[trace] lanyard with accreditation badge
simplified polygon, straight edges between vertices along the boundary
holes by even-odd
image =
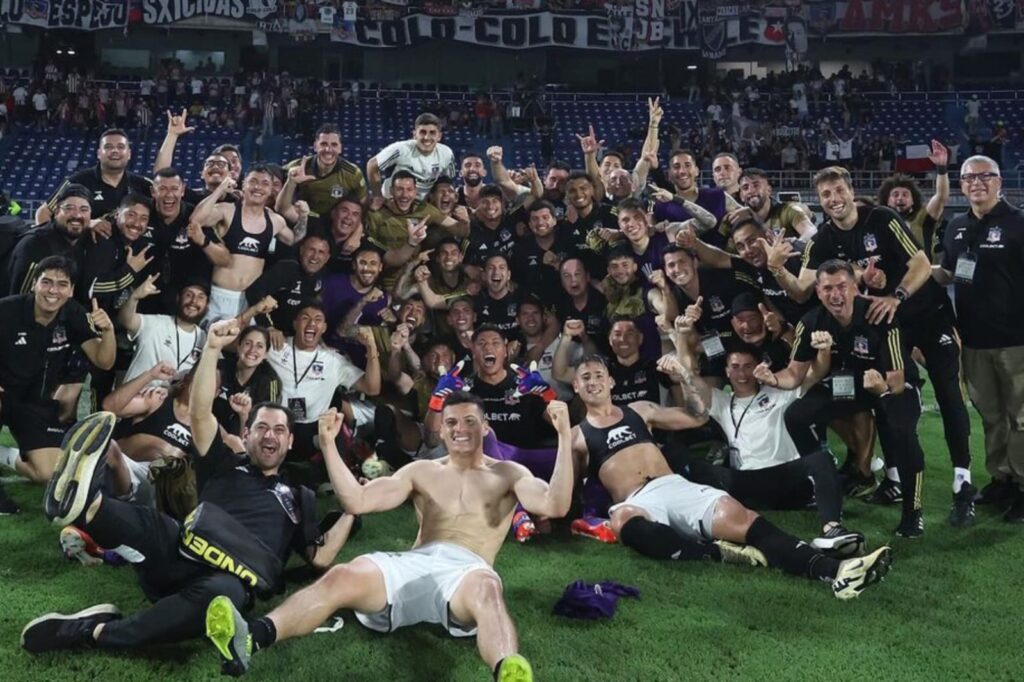
[[[292,345],[293,363],[293,376],[295,383],[295,388],[297,389],[319,357],[319,350],[315,353],[313,358],[300,376],[298,372],[297,354],[294,345]],[[306,400],[302,397],[288,399],[288,407],[295,415],[296,419],[303,420],[307,418]]]
[[[954,277],[955,282],[965,284],[972,284],[977,266],[977,255],[976,251],[981,240],[981,235],[985,228],[980,219],[966,228],[964,233],[967,250],[959,256],[955,264]]]

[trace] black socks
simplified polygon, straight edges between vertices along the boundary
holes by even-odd
[[[667,525],[654,522],[636,515],[622,526],[619,538],[623,544],[647,556],[658,559],[691,560],[709,559],[717,561],[722,560],[719,548],[713,544],[697,542],[684,537]]]
[[[755,547],[765,555],[770,566],[776,567],[788,573],[826,581],[835,579],[840,561],[826,556],[813,549],[810,545],[780,530],[763,517],[759,516],[751,525],[748,530],[745,544]]]
[[[251,637],[254,651],[269,647],[275,642],[277,637],[276,628],[272,620],[268,617],[261,617],[249,623]]]

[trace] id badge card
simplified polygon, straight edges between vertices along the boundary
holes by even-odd
[[[840,373],[832,375],[832,396],[834,400],[854,400],[856,391],[855,386],[856,386],[853,374],[847,373]]]
[[[294,414],[296,421],[304,421],[307,417],[306,402],[304,398],[293,398],[288,400],[288,408]]]
[[[974,278],[977,261],[973,254],[966,252],[959,257],[956,262],[954,274],[954,278],[956,282],[968,284],[972,283]]]
[[[706,356],[710,359],[716,358],[725,354],[725,349],[720,336],[716,333],[707,335],[701,338],[701,345]]]

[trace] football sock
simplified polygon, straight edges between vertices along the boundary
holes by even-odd
[[[709,543],[701,543],[685,538],[667,525],[657,523],[636,515],[621,527],[620,542],[647,556],[658,559],[689,560],[711,559],[717,561],[721,561],[721,553],[717,546]]]
[[[972,482],[971,477],[971,473],[969,469],[958,467],[954,468],[953,493],[959,493],[964,483],[970,484]]]
[[[788,573],[821,580],[833,580],[838,570],[839,562],[816,551],[808,544],[780,530],[763,517],[759,516],[748,529],[745,543],[758,549],[764,554],[770,566],[776,567]]]
[[[269,647],[276,641],[276,627],[273,622],[269,617],[261,617],[250,622],[249,627],[254,651]]]

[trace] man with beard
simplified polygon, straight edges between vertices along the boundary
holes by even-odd
[[[555,207],[556,217],[560,220],[564,218],[566,214],[565,189],[572,170],[569,164],[560,160],[553,160],[548,166],[544,177],[542,198],[548,201]]]
[[[279,347],[283,340],[282,330],[288,329],[300,305],[305,301],[318,298],[324,286],[325,273],[324,269],[331,259],[330,243],[326,237],[318,234],[309,234],[297,243],[297,260],[280,260],[269,268],[246,289],[246,302],[251,306],[271,295],[277,303],[276,309],[269,314],[273,346]]]
[[[352,255],[362,242],[365,235],[363,224],[364,206],[355,196],[346,196],[339,200],[330,211],[329,218],[329,234],[332,245],[332,259],[329,265],[329,269],[331,273],[350,272],[352,265]]]
[[[784,256],[780,253],[778,262],[768,262],[765,248],[777,239],[768,234],[764,226],[756,216],[742,216],[734,223],[732,235],[733,245],[738,255],[733,255],[698,238],[691,225],[686,225],[676,234],[676,244],[696,255],[701,265],[711,268],[734,270],[739,279],[759,290],[789,325],[795,325],[805,313],[818,305],[815,301],[809,300],[801,303],[792,298],[786,290],[781,287],[772,273],[784,269],[794,276],[798,276],[801,268],[802,252],[794,251]]]
[[[357,339],[363,345],[366,355],[366,371],[361,370],[346,357],[321,343],[327,328],[326,315],[319,303],[307,302],[300,307],[294,321],[294,336],[286,340],[282,348],[269,350],[266,358],[281,380],[282,402],[296,416],[294,454],[298,458],[307,458],[317,449],[314,442],[317,419],[329,410],[337,389],[376,397],[381,391],[381,370],[378,350],[373,336],[368,328],[362,326],[357,332]],[[362,403],[345,400],[343,404],[346,422],[354,429],[373,422],[373,410]]]
[[[332,274],[325,279],[321,298],[328,327],[326,337],[328,345],[344,352],[350,351],[347,340],[353,337],[357,326],[376,327],[394,318],[390,308],[391,296],[379,283],[383,265],[383,252],[368,240],[353,253],[354,268],[350,274]],[[352,360],[359,364],[358,357]]]
[[[921,409],[919,398],[917,369],[910,357],[909,347],[901,342],[901,328],[887,319],[872,320],[873,301],[858,295],[855,269],[848,262],[833,258],[818,267],[816,291],[822,305],[806,315],[798,325],[791,361],[785,369],[774,373],[765,366],[758,366],[754,377],[769,386],[791,391],[802,386],[823,342],[821,332],[827,332],[830,349],[827,365],[813,369],[820,380],[787,409],[785,420],[787,429],[801,454],[806,455],[821,450],[820,424],[836,417],[870,410],[874,412],[881,442],[887,461],[898,469],[898,476],[903,488],[901,521],[895,532],[902,537],[914,538],[923,535],[924,525],[921,500],[924,457],[917,435],[917,426]]]
[[[227,176],[231,179],[238,185],[242,177],[242,161],[239,148],[233,144],[221,144],[212,150],[211,155],[219,155],[225,158],[229,163]]]
[[[59,406],[53,395],[65,378],[63,371],[71,355],[79,349],[92,364],[105,371],[113,367],[116,351],[113,327],[108,315],[92,300],[91,313],[74,300],[76,274],[74,261],[65,256],[50,256],[39,262],[31,292],[0,298],[0,421],[9,427],[19,449],[4,448],[0,460],[34,482],[45,482],[49,480],[60,455],[60,445],[65,429],[60,420]]]
[[[438,178],[427,197],[427,201],[447,217],[451,217],[459,222],[469,224],[469,211],[467,207],[458,203],[458,194],[450,177],[442,175]],[[427,247],[432,247],[434,243],[428,243]]]
[[[654,222],[668,221],[673,222],[682,222],[692,217],[698,217],[688,210],[686,203],[691,202],[712,214],[716,221],[720,221],[727,211],[740,206],[720,188],[703,188],[698,185],[700,169],[692,152],[685,150],[674,150],[669,157],[669,177],[676,193],[671,201],[656,203],[654,210]],[[713,238],[714,246],[725,247],[725,238],[715,237],[713,232],[709,232],[707,238]]]
[[[86,187],[68,183],[56,198],[56,213],[49,222],[35,228],[22,236],[12,252],[9,268],[10,278],[10,294],[28,293],[36,278],[36,266],[45,258],[52,255],[69,255],[90,224],[91,209],[89,201],[91,195]]]
[[[480,189],[487,175],[486,167],[482,156],[473,153],[463,156],[460,166],[460,176],[463,182],[462,186],[458,188],[457,203],[474,211],[478,207]]]
[[[187,281],[176,294],[176,315],[148,314],[139,314],[137,310],[139,303],[149,297],[159,294],[155,276],[149,276],[134,290],[117,314],[118,324],[127,332],[128,340],[134,344],[134,354],[121,382],[126,383],[162,362],[166,362],[173,370],[176,380],[187,374],[198,361],[207,333],[198,326],[206,314],[209,296],[209,284],[203,280]]]
[[[326,216],[338,200],[346,196],[353,196],[362,202],[366,200],[367,192],[365,179],[359,167],[341,156],[343,148],[340,129],[334,124],[326,123],[317,130],[313,144],[314,157],[305,157],[286,164],[287,180],[276,200],[275,209],[291,224],[295,224],[299,217],[294,206],[295,201],[306,201],[312,217]]]
[[[577,256],[578,252],[566,224],[559,228],[555,218],[553,205],[545,200],[541,200],[532,204],[527,210],[527,222],[530,234],[522,237],[515,243],[512,261],[512,270],[518,273],[517,282],[524,290],[538,297],[549,307],[554,304],[559,287],[558,269],[562,261],[571,256]]]
[[[571,436],[574,455],[588,464],[588,476],[601,481],[615,503],[611,508],[611,527],[623,544],[648,557],[683,561],[707,559],[776,567],[790,574],[827,582],[838,599],[851,599],[886,575],[891,561],[891,550],[886,546],[869,555],[841,562],[821,553],[784,532],[722,491],[693,483],[674,473],[650,434],[652,429],[680,430],[698,427],[707,421],[708,411],[689,378],[685,408],[668,408],[643,400],[622,407],[612,403],[611,392],[614,382],[602,357],[586,357],[576,369],[574,388],[586,406],[586,416]]]
[[[915,181],[908,176],[898,175],[888,178],[880,185],[877,202],[896,211],[906,222],[910,230],[931,260],[935,261],[940,239],[936,239],[936,229],[942,218],[943,212],[950,193],[948,170],[949,153],[947,148],[936,140],[931,140],[931,153],[927,158],[936,166],[935,185],[935,192],[925,205],[920,189]]]
[[[741,201],[747,207],[731,212],[722,219],[719,231],[728,238],[735,229],[735,225],[752,214],[778,238],[800,239],[806,242],[812,238],[816,229],[806,209],[798,202],[785,202],[777,203],[772,200],[774,190],[769,182],[766,171],[756,168],[748,168],[741,174],[739,183]]]
[[[523,367],[529,367],[540,374],[546,384],[554,388],[559,399],[572,399],[571,389],[566,384],[557,385],[552,380],[553,359],[558,343],[559,331],[557,318],[546,310],[542,301],[535,296],[529,295],[520,303],[517,313],[517,320],[522,338],[517,355],[511,358],[514,363]]]
[[[292,244],[294,235],[281,216],[266,208],[265,204],[272,190],[273,181],[271,172],[264,165],[256,164],[251,167],[242,186],[242,200],[239,204],[220,203],[220,199],[235,187],[235,181],[227,177],[214,192],[195,207],[191,219],[204,227],[213,227],[232,256],[230,267],[215,266],[213,270],[210,302],[208,317],[210,321],[236,317],[245,309],[245,290],[263,273],[272,240],[276,238],[288,245]]]
[[[739,203],[744,203],[741,198],[740,183],[742,172],[737,156],[730,152],[721,152],[712,160],[712,172],[714,185],[721,189],[735,201]]]
[[[212,325],[191,389],[189,408],[200,506],[181,524],[156,509],[130,504],[103,493],[107,458],[121,455],[117,444],[111,441],[116,418],[110,412],[98,412],[79,422],[70,430],[60,464],[64,485],[49,486],[44,506],[48,517],[59,525],[76,524],[105,547],[129,546],[145,558],[135,566],[141,588],[153,606],[126,617],[112,604],[98,605],[70,615],[47,614],[33,620],[22,630],[21,646],[31,653],[78,648],[122,649],[187,640],[203,635],[203,613],[212,599],[221,594],[243,609],[283,588],[283,567],[293,550],[320,571],[330,566],[351,531],[354,519],[349,515],[318,525],[314,492],[288,483],[279,472],[293,441],[293,417],[287,409],[270,403],[254,406],[245,428],[245,455],[234,454],[222,439],[212,408],[216,390],[216,364],[222,349],[236,338],[241,330],[233,319]],[[206,547],[217,547],[221,553],[205,552]]]
[[[511,462],[496,461],[484,455],[484,439],[489,423],[480,400],[461,392],[450,397],[443,406],[443,440],[449,455],[445,460],[413,463],[393,475],[362,486],[346,469],[336,449],[328,447],[325,456],[335,491],[345,508],[359,513],[392,509],[411,499],[420,523],[414,548],[407,552],[377,552],[336,567],[320,581],[296,595],[265,617],[247,623],[229,599],[213,601],[206,617],[211,638],[226,661],[225,670],[237,675],[247,670],[252,652],[288,638],[310,633],[337,609],[352,608],[361,624],[380,633],[419,623],[441,624],[454,637],[476,636],[479,653],[497,682],[533,682],[531,665],[520,654],[515,626],[508,615],[500,580],[492,566],[518,507],[552,518],[566,515],[571,501],[572,463],[569,453],[568,409],[564,403],[551,403],[546,412],[558,431],[558,449],[549,484],[535,478],[526,469]],[[320,425],[320,438],[330,444],[340,429],[338,414],[326,415]]]
[[[833,165],[820,171],[814,176],[820,202],[828,218],[805,251],[801,275],[797,279],[784,270],[779,271],[778,281],[800,300],[808,298],[815,285],[816,270],[824,261],[837,258],[845,260],[855,265],[856,282],[867,290],[870,302],[869,321],[877,324],[899,323],[907,350],[917,347],[924,356],[943,420],[944,432],[953,467],[953,502],[949,522],[955,526],[969,525],[973,516],[973,496],[977,492],[971,483],[969,438],[970,424],[960,384],[960,351],[957,332],[953,325],[954,314],[946,293],[931,277],[931,263],[899,215],[887,207],[858,208],[849,171]],[[887,463],[887,475],[875,495],[875,502],[894,504],[904,497],[900,485],[898,468],[891,461]],[[767,251],[769,261],[773,260],[773,252],[786,253],[788,246],[778,242]]]
[[[476,277],[487,259],[494,255],[503,255],[507,258],[511,259],[517,237],[517,215],[506,212],[505,198],[501,189],[494,185],[485,185],[479,192],[478,205],[470,225],[469,240],[466,250],[466,262],[471,268],[471,275]]]
[[[484,263],[482,291],[475,297],[474,301],[478,322],[491,325],[508,336],[517,326],[516,317],[522,294],[518,289],[512,290],[512,275],[508,258],[501,254],[493,254]]]
[[[398,170],[391,176],[391,197],[385,201],[381,208],[369,211],[366,217],[366,234],[385,251],[385,271],[382,277],[382,285],[389,289],[395,285],[400,275],[400,268],[419,253],[422,244],[434,232],[443,232],[431,238],[437,242],[445,235],[463,237],[469,234],[469,225],[454,218],[446,216],[431,204],[417,198],[416,178],[407,170]]]
[[[200,189],[185,188],[184,199],[193,206],[211,194],[225,178],[232,177],[231,170],[232,164],[227,156],[215,150],[205,158],[200,176],[205,185]],[[163,169],[173,166],[173,158],[178,139],[182,136],[194,131],[194,127],[187,125],[187,111],[183,110],[179,116],[167,110],[168,123],[167,132],[154,161],[153,172],[158,173]],[[236,198],[232,193],[223,197],[223,201],[235,202]]]
[[[459,297],[468,296],[471,289],[479,291],[479,284],[471,281],[462,268],[463,256],[459,242],[453,238],[447,237],[435,247],[429,264],[421,264],[423,256],[407,265],[402,277],[394,289],[398,295],[404,298],[417,291],[428,308],[435,310],[447,309],[449,301]],[[443,334],[451,331],[443,326],[435,331]]]
[[[122,199],[131,192],[149,195],[149,180],[127,171],[132,155],[130,143],[126,133],[119,129],[108,129],[101,134],[97,153],[98,165],[77,172],[68,177],[47,203],[41,206],[36,213],[36,223],[41,224],[50,220],[57,206],[58,200],[67,184],[77,184],[86,187],[90,194],[91,214],[91,225],[102,233],[109,235],[112,230],[109,215],[117,209]]]
[[[382,174],[392,169],[409,173],[415,182],[416,198],[423,200],[440,175],[455,176],[454,156],[450,147],[440,143],[442,136],[442,128],[440,120],[434,114],[422,113],[415,120],[412,139],[397,141],[384,148],[367,162],[366,177],[369,181],[369,190],[372,208],[379,209],[384,203],[384,198],[392,194],[393,189],[387,186],[393,184],[394,176],[382,187]]]
[[[157,267],[160,273],[159,288],[166,293],[161,299],[153,298],[144,312],[173,312],[177,305],[174,297],[185,282],[202,280],[207,282],[211,280],[213,266],[230,267],[232,257],[213,228],[201,228],[198,223],[189,220],[194,206],[183,201],[185,193],[184,184],[178,171],[172,167],[165,167],[155,173],[152,189],[155,211],[150,220],[160,242],[166,258]]]
[[[659,98],[648,99],[649,117],[646,135],[639,159],[631,173],[625,169],[625,157],[619,152],[612,150],[605,151],[599,166],[600,176],[605,189],[605,193],[601,203],[610,207],[614,212],[614,207],[621,201],[630,197],[636,197],[646,185],[649,172],[652,168],[657,166],[657,153],[659,145],[658,129],[664,112],[659,103]]]
[[[588,267],[599,273],[604,263],[602,252],[604,245],[599,235],[613,235],[617,220],[616,215],[622,206],[611,208],[596,201],[597,189],[591,177],[584,172],[573,171],[566,184],[565,197],[568,207],[566,218],[560,222],[560,233],[567,246],[583,255],[588,261]]]

